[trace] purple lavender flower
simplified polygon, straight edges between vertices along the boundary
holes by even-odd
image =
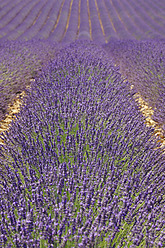
[[[6,145],[0,147],[2,156],[1,162],[3,169],[1,175],[0,191],[1,195],[0,212],[0,229],[2,233],[1,240],[2,245],[10,247],[14,241],[17,246],[74,247],[98,247],[102,245],[106,247],[145,245],[151,246],[164,243],[162,235],[164,224],[163,218],[164,212],[163,203],[164,181],[164,156],[157,144],[153,135],[153,129],[146,127],[142,115],[137,107],[132,93],[129,89],[130,85],[127,81],[123,81],[122,77],[102,48],[91,42],[80,41],[67,46],[60,50],[53,61],[48,65],[36,79],[24,102],[22,109],[8,132],[4,136],[6,140]]]

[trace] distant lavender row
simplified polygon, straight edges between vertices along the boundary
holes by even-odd
[[[7,35],[7,38],[11,40],[16,39],[18,36],[20,40],[29,40],[33,38],[33,37],[39,30],[38,26],[42,26],[44,20],[43,18],[41,22],[39,16],[44,16],[43,15],[45,10],[45,5],[47,1],[46,0],[44,1],[32,1],[28,2],[27,6],[19,13],[20,15],[18,19],[18,15],[13,21],[14,22],[16,26],[14,29],[14,26],[11,33],[10,31]],[[40,11],[43,14],[41,15],[40,15]],[[29,17],[30,14],[30,19]],[[36,21],[37,19],[37,23]],[[36,30],[37,28],[37,32]]]
[[[98,43],[101,44],[105,43],[105,37],[103,35],[102,28],[101,30],[101,25],[98,15],[96,6],[95,1],[96,0],[91,0],[93,1],[89,1],[89,5],[90,17],[91,22],[92,38],[93,40]]]
[[[127,247],[163,247],[164,243],[163,234],[164,220],[163,195],[165,180],[163,173],[164,167],[164,157],[154,141],[152,129],[145,126],[143,118],[136,105],[130,92],[128,82],[124,81],[116,68],[114,68],[103,50],[92,43],[80,42],[78,44],[74,43],[58,52],[55,60],[45,69],[36,81],[29,92],[23,108],[10,130],[4,137],[7,145],[1,147],[1,151],[0,215],[1,245],[8,248],[12,246],[19,247]]]
[[[13,40],[18,39],[22,40],[39,39],[49,39],[54,42],[63,41],[67,43],[78,39],[82,40],[83,39],[92,40],[99,43],[104,43],[111,40],[112,38],[125,39],[135,39],[139,40],[148,39],[165,38],[165,34],[164,30],[165,20],[164,16],[165,10],[161,5],[161,3],[155,5],[155,0],[140,1],[120,0],[89,0],[57,0],[28,0],[23,1],[17,0],[9,0],[6,5],[3,1],[0,6],[0,39]],[[69,33],[66,31],[69,27]]]
[[[62,7],[62,10],[59,21],[57,24],[57,26],[53,32],[52,31],[49,37],[49,40],[59,42],[57,41],[61,41],[65,33],[65,30],[66,28],[69,15],[69,13],[70,5],[72,1],[70,0],[66,1],[65,1]]]
[[[78,31],[78,28],[77,28],[79,24],[79,1],[75,0],[73,0],[70,16],[69,22],[68,25],[68,30],[67,28],[65,35],[64,33],[64,38],[61,40],[64,42],[70,42],[76,39]]]
[[[117,41],[117,40],[104,46],[104,47],[107,52],[115,61],[118,66],[120,66],[120,70],[123,75],[126,76],[130,83],[136,86],[135,87],[136,91],[140,93],[145,101],[153,108],[155,112],[153,118],[158,121],[164,130],[165,131],[165,78],[165,40],[153,41],[148,41],[150,40],[140,42],[134,41]]]
[[[28,42],[14,42],[16,41],[1,42],[0,47],[0,120],[2,120],[7,112],[8,104],[11,103],[12,99],[15,98],[16,94],[24,90],[26,86],[30,84],[30,79],[37,75],[43,65],[47,63],[50,59],[54,57],[55,51],[56,53],[57,44],[51,43],[46,41],[44,42],[37,41],[37,42],[33,40]]]

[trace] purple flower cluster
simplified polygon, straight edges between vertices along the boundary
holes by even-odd
[[[0,243],[4,247],[130,247],[163,247],[164,243],[163,230],[165,223],[163,218],[164,212],[163,194],[165,185],[164,170],[164,156],[161,150],[157,148],[152,129],[145,126],[143,118],[136,105],[133,96],[129,89],[130,85],[121,76],[103,50],[91,42],[78,42],[66,46],[57,53],[55,59],[42,72],[29,91],[21,111],[9,130],[3,137],[7,145],[0,147],[1,162],[0,201]]]
[[[154,109],[154,120],[158,121],[164,130],[165,132],[165,108],[164,104],[165,100],[165,40],[158,40],[152,41],[149,40],[145,41],[117,41],[111,42],[107,45],[103,46],[107,52],[114,60],[117,65],[120,66],[120,71],[123,75],[127,77],[128,81],[136,87],[134,89],[141,94],[142,98]]]

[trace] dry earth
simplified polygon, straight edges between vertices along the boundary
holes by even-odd
[[[154,128],[154,134],[157,138],[158,136],[158,141],[160,144],[160,149],[161,147],[164,151],[165,154],[165,137],[163,133],[163,131],[158,122],[157,122],[152,119],[153,113],[154,115],[154,111],[151,106],[150,108],[148,105],[143,99],[140,94],[141,93],[136,93],[135,95],[136,101],[140,108],[140,110],[145,118],[146,119],[145,124]],[[131,89],[135,86],[133,85],[132,84]]]
[[[9,129],[12,121],[13,120],[15,119],[17,113],[19,113],[23,98],[25,95],[25,91],[22,92],[16,96],[16,97],[13,101],[8,107],[8,111],[9,113],[10,114],[6,115],[5,119],[0,122],[0,135],[4,132]],[[0,138],[0,144],[4,145],[4,141]],[[35,79],[31,79],[30,82],[33,82],[34,80]]]

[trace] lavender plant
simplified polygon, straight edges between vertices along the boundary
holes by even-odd
[[[136,105],[129,89],[129,83],[122,79],[118,69],[114,67],[104,51],[90,42],[79,42],[69,45],[58,52],[55,58],[36,80],[24,103],[23,108],[8,132],[2,137],[7,144],[1,147],[0,216],[1,244],[5,247],[139,247],[164,247],[163,229],[165,225],[163,217],[164,211],[164,156],[156,144],[152,129],[145,126],[143,118]]]
[[[165,131],[165,110],[164,106],[165,98],[165,42],[163,39],[153,41],[149,40],[143,41],[112,41],[107,45],[104,46],[109,55],[115,60],[115,62],[120,68],[121,73],[128,78],[129,82],[130,82],[135,86],[135,90],[140,93],[143,98],[154,110],[154,114],[153,118],[158,121]]]
[[[33,40],[28,42],[14,41],[7,42],[4,40],[0,45],[0,120],[2,120],[7,113],[8,109],[8,105],[15,97],[17,93],[19,93],[25,89],[27,85],[30,85],[30,79],[36,77],[39,72],[44,64],[48,63],[49,60],[54,57],[54,53],[59,46],[53,43],[37,41]]]

